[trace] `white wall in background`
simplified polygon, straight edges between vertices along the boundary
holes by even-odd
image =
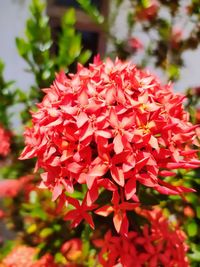
[[[181,71],[181,75],[180,80],[176,83],[175,87],[178,91],[182,91],[186,89],[184,88],[191,87],[200,86],[200,46],[197,50],[193,51],[188,51],[184,53],[184,59],[185,65],[182,69]]]
[[[27,91],[34,82],[33,75],[25,71],[27,65],[25,61],[19,56],[15,43],[15,37],[24,37],[25,24],[27,19],[29,15],[28,7],[31,1],[32,0],[0,0],[0,58],[4,61],[5,65],[4,76],[6,81],[11,80],[16,81],[15,86],[22,89],[23,91]],[[13,114],[11,118],[12,118],[13,129],[17,132],[23,132],[20,116],[20,112],[23,108],[23,106],[18,104],[9,109],[10,113]]]
[[[29,73],[25,72],[24,69],[28,67],[25,62],[18,54],[15,43],[15,38],[20,36],[24,36],[25,23],[29,15],[28,9],[29,3],[30,5],[31,0],[0,0],[0,57],[5,63],[5,76],[6,80],[16,80],[16,85],[20,87],[21,89],[25,90],[30,87],[31,84],[33,84],[33,76]]]

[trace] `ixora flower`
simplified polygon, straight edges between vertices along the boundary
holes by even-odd
[[[136,15],[137,19],[140,21],[150,20],[155,19],[156,15],[157,16],[160,6],[159,2],[156,0],[148,0],[146,5],[145,5],[137,10]]]
[[[112,235],[110,230],[106,233],[104,239],[98,239],[93,241],[95,246],[101,249],[98,256],[100,264],[105,267],[114,266],[133,267],[131,266],[140,267],[144,266],[153,267],[161,266],[170,267],[179,266],[184,267],[188,267],[189,265],[188,259],[186,255],[188,248],[185,242],[186,238],[185,234],[177,227],[170,225],[166,218],[162,214],[160,210],[156,209],[151,211],[147,210],[140,210],[138,213],[146,218],[150,222],[141,228],[141,232],[136,232],[132,231],[128,233],[127,237],[123,236],[116,236]]]
[[[38,111],[32,113],[32,127],[26,129],[24,134],[26,145],[19,159],[26,159],[37,157],[36,170],[42,167],[45,171],[41,176],[42,180],[41,187],[45,187],[53,192],[53,200],[60,199],[59,207],[67,202],[75,208],[66,215],[66,219],[73,219],[73,225],[77,226],[84,218],[94,228],[94,223],[89,213],[98,207],[95,202],[103,191],[110,192],[111,197],[96,210],[96,214],[104,216],[114,214],[113,221],[118,232],[126,232],[128,228],[128,222],[126,212],[135,209],[138,201],[136,185],[140,184],[154,189],[163,194],[180,194],[194,190],[180,186],[174,186],[165,182],[163,176],[175,176],[173,169],[182,168],[195,168],[200,165],[194,147],[199,145],[195,132],[195,127],[189,121],[189,116],[183,109],[184,96],[173,93],[170,84],[164,86],[152,75],[148,72],[137,69],[135,65],[127,62],[124,63],[117,59],[113,63],[109,58],[104,63],[97,57],[88,69],[79,64],[77,73],[67,76],[62,72],[57,75],[56,79],[51,87],[43,90],[46,94],[42,102],[38,104]],[[85,194],[83,202],[73,199],[74,189],[79,190],[83,184]]]
[[[41,259],[37,260],[35,258],[37,254],[37,250],[35,248],[26,246],[24,245],[22,245],[15,248],[3,259],[2,263],[4,267],[57,267],[59,266],[55,264],[53,258],[50,254],[45,254]]]
[[[3,156],[4,157],[8,155],[10,151],[10,142],[11,136],[9,132],[7,131],[0,125],[0,141],[1,139],[0,146],[0,156]]]
[[[83,251],[82,244],[82,243],[81,239],[77,238],[72,238],[64,243],[61,248],[61,252],[64,257],[70,262],[74,262],[78,260],[81,256]]]
[[[174,49],[179,49],[180,47],[180,45],[183,39],[183,31],[182,29],[177,27],[173,27],[172,29],[171,36],[171,41],[170,39],[171,47]]]
[[[33,175],[25,175],[27,176],[23,176],[18,179],[6,179],[0,180],[0,198],[9,197],[14,197],[18,195],[20,191],[21,191],[25,190],[30,183],[33,179]]]
[[[142,50],[144,47],[141,41],[139,41],[141,40],[135,37],[131,37],[130,39],[129,37],[128,44],[130,48],[133,52],[138,50]]]

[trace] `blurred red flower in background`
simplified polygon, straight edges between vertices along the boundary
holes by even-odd
[[[21,177],[18,179],[8,179],[0,180],[0,198],[5,197],[15,197],[21,190],[25,190],[27,186],[33,179],[33,175],[28,175],[26,176]]]
[[[58,265],[54,263],[54,261],[53,257],[49,254],[45,254],[41,259],[37,260],[35,258],[37,254],[37,250],[34,248],[23,245],[22,245],[15,248],[3,259],[2,263],[4,267],[58,267]]]
[[[157,14],[159,10],[160,5],[158,1],[156,0],[148,0],[146,5],[138,9],[138,11],[136,13],[137,19],[140,20],[151,20],[156,17]]]
[[[77,260],[82,254],[82,243],[81,239],[77,238],[73,238],[68,241],[65,242],[62,246],[61,251],[62,253],[68,261],[72,262]]]
[[[8,155],[10,151],[10,150],[11,134],[0,125],[0,141],[1,139],[0,146],[0,156],[4,156],[4,157]]]
[[[195,115],[195,120],[197,121],[194,121],[198,124],[200,124],[200,107],[197,107]]]
[[[180,48],[180,44],[183,38],[183,30],[180,28],[174,26],[172,29],[171,37],[170,42],[171,40],[171,47],[174,49],[178,49]]]
[[[141,40],[135,37],[131,37],[133,38],[129,38],[128,43],[129,47],[134,51],[136,51],[144,48],[144,47],[141,41],[139,41]]]
[[[4,218],[5,217],[5,213],[1,208],[0,210],[0,219]]]

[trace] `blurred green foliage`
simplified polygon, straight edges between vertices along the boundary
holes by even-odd
[[[143,50],[139,65],[143,67],[153,61],[154,66],[161,69],[167,78],[175,81],[179,79],[180,69],[184,64],[184,52],[198,47],[200,40],[200,11],[199,0],[189,0],[185,17],[186,23],[192,22],[193,28],[187,37],[176,36],[174,45],[172,37],[174,23],[180,16],[181,1],[175,1],[159,0],[159,6],[153,16],[149,16],[147,10],[151,6],[152,0],[129,0],[130,7],[127,11],[126,17],[127,25],[127,37],[121,40],[111,29],[112,24],[116,22],[120,8],[123,4],[124,0],[114,0],[112,12],[107,19],[89,0],[76,0],[82,8],[101,29],[107,36],[113,46],[112,56],[117,56],[123,59],[134,57],[139,51],[130,46],[129,40],[136,36],[137,26],[147,36],[149,41]],[[16,43],[19,54],[27,62],[27,70],[33,74],[35,82],[27,93],[19,89],[14,89],[14,82],[6,82],[3,76],[4,64],[0,61],[0,121],[6,128],[10,127],[10,117],[7,109],[17,102],[24,104],[24,109],[21,115],[23,123],[30,124],[29,111],[35,102],[39,102],[43,96],[41,88],[49,87],[55,77],[55,73],[62,69],[66,72],[70,71],[78,61],[84,64],[91,58],[91,51],[83,49],[81,34],[75,30],[76,19],[74,9],[68,9],[61,19],[61,30],[56,41],[52,37],[49,22],[49,17],[45,14],[46,4],[40,0],[32,0],[30,7],[30,17],[27,21],[24,38],[16,37]],[[38,247],[41,255],[47,252],[54,254],[58,263],[66,263],[60,251],[62,243],[75,237],[81,237],[83,241],[83,254],[81,259],[85,266],[98,266],[94,256],[95,252],[93,246],[89,241],[92,237],[91,230],[83,224],[75,230],[71,230],[68,223],[62,221],[62,213],[57,213],[55,205],[51,200],[51,196],[46,190],[37,190],[38,177],[35,177],[28,199],[24,192],[13,198],[7,198],[3,199],[4,208],[8,212],[5,221],[8,227],[15,230],[18,235],[16,242],[23,242],[29,245]],[[143,206],[160,205],[168,215],[173,214],[183,227],[188,236],[188,244],[190,248],[189,255],[191,266],[198,267],[200,263],[200,172],[200,170],[176,171],[182,184],[196,189],[197,193],[190,193],[184,198],[173,196],[161,196],[153,190],[145,190],[141,187],[139,188],[140,196]],[[28,161],[24,164],[17,159],[23,146],[22,136],[15,135],[12,141],[12,147],[13,151],[8,160],[1,164],[0,173],[0,178],[17,178],[33,172],[34,162]],[[188,99],[186,106],[190,113],[191,121],[196,123],[196,108],[199,103],[199,96],[191,87],[187,92]],[[0,247],[0,257],[4,256],[11,250],[15,243],[10,240]],[[109,224],[109,219],[98,222],[100,231],[104,226]],[[75,191],[72,195],[81,201],[83,197],[80,191]],[[159,12],[163,7],[166,11],[167,17],[162,17]],[[176,176],[172,181],[176,186]],[[56,54],[52,49],[56,46]],[[168,176],[166,180],[172,179]],[[101,197],[111,197],[102,195]]]
[[[21,93],[21,100],[26,102],[29,109],[32,103],[30,101],[38,101],[42,98],[41,88],[46,88],[51,84],[55,76],[55,73],[62,69],[67,72],[72,64],[78,62],[85,64],[89,59],[92,53],[88,50],[84,50],[82,46],[81,39],[82,39],[81,34],[77,33],[75,29],[75,25],[76,21],[74,9],[69,9],[61,19],[61,30],[56,44],[51,35],[51,30],[49,24],[49,17],[45,13],[46,5],[44,1],[37,0],[33,0],[30,6],[31,17],[27,20],[25,32],[25,38],[16,38],[16,44],[19,53],[27,63],[29,68],[26,70],[34,74],[35,84],[31,87],[30,94],[26,96],[25,94]],[[58,50],[56,54],[51,53],[51,49],[53,45],[57,46]]]
[[[4,78],[4,64],[0,59],[0,124],[3,124],[7,129],[9,126],[9,121],[8,108],[14,104],[15,102],[16,93],[16,89],[13,88],[14,82],[15,81],[10,81],[6,82]]]

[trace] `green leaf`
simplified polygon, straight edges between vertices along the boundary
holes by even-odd
[[[196,209],[196,214],[198,219],[200,219],[200,206],[197,206]]]
[[[171,33],[171,26],[169,22],[167,20],[163,19],[159,19],[158,23],[159,27],[158,32],[160,36],[163,40],[168,40]]]
[[[30,49],[30,46],[24,39],[20,38],[17,37],[16,40],[16,44],[19,54],[23,57],[27,57],[28,53]]]
[[[62,228],[60,224],[53,224],[53,227],[54,231],[59,232],[61,229]]]
[[[66,259],[61,252],[57,252],[55,255],[55,262],[58,263],[65,263],[66,261]]]
[[[186,228],[187,230],[188,235],[191,237],[192,237],[196,236],[198,231],[198,227],[196,223],[192,221],[191,223],[187,224]]]
[[[86,50],[82,52],[79,56],[78,61],[82,64],[88,63],[87,62],[90,58],[92,54],[93,53],[89,50]]]
[[[150,1],[148,0],[141,0],[141,5],[142,3],[143,8],[148,8],[150,5]]]
[[[77,199],[82,200],[83,200],[84,196],[84,194],[82,192],[74,190],[74,192],[72,193],[67,193],[66,191],[66,195],[69,196],[70,196]]]
[[[168,74],[170,80],[177,80],[179,78],[180,74],[180,70],[178,66],[174,64],[171,64],[168,68],[167,70]]]
[[[42,220],[46,220],[47,218],[47,214],[39,207],[37,208],[33,208],[35,209],[31,211],[30,215],[35,218],[40,218]]]
[[[62,27],[68,26],[72,26],[76,23],[75,10],[72,8],[70,8],[64,15],[62,18]]]
[[[92,5],[91,1],[89,0],[77,0],[77,1],[85,12],[98,24],[103,24],[104,20],[104,18],[100,13],[96,7],[97,6]]]
[[[72,58],[76,58],[80,55],[81,45],[81,39],[80,35],[76,35],[76,37],[75,35],[72,42],[73,46],[72,44],[69,51],[69,55],[73,56],[72,57]]]
[[[29,226],[28,227],[26,230],[26,231],[28,234],[32,234],[37,231],[37,226],[34,222],[34,224],[32,224]]]
[[[50,70],[46,69],[47,70],[44,70],[42,74],[42,78],[43,80],[47,80],[51,75],[51,74]]]
[[[36,20],[40,14],[44,12],[46,5],[45,1],[41,0],[32,0],[32,3],[29,8],[30,11],[34,18],[35,16]]]
[[[132,28],[134,26],[135,20],[133,14],[133,13],[134,12],[130,11],[127,16],[127,21],[130,28]]]
[[[51,228],[46,228],[42,229],[42,231],[40,233],[40,237],[45,238],[52,234],[53,233],[53,229]]]
[[[123,2],[123,0],[116,0],[116,4],[118,8]]]
[[[193,261],[200,262],[200,251],[196,250],[193,251],[195,252],[188,254],[189,259]]]
[[[81,237],[83,244],[82,250],[83,258],[87,258],[88,255],[90,250],[90,244],[89,239],[90,241],[90,236],[91,230],[88,224],[85,224],[84,230],[82,232]]]
[[[27,100],[27,96],[24,92],[19,89],[17,89],[16,94],[17,98],[17,102],[26,102]]]
[[[5,66],[2,60],[0,60],[0,75],[2,75],[3,71]]]
[[[13,240],[5,240],[3,246],[0,247],[0,260],[4,258],[16,245],[15,241]]]

